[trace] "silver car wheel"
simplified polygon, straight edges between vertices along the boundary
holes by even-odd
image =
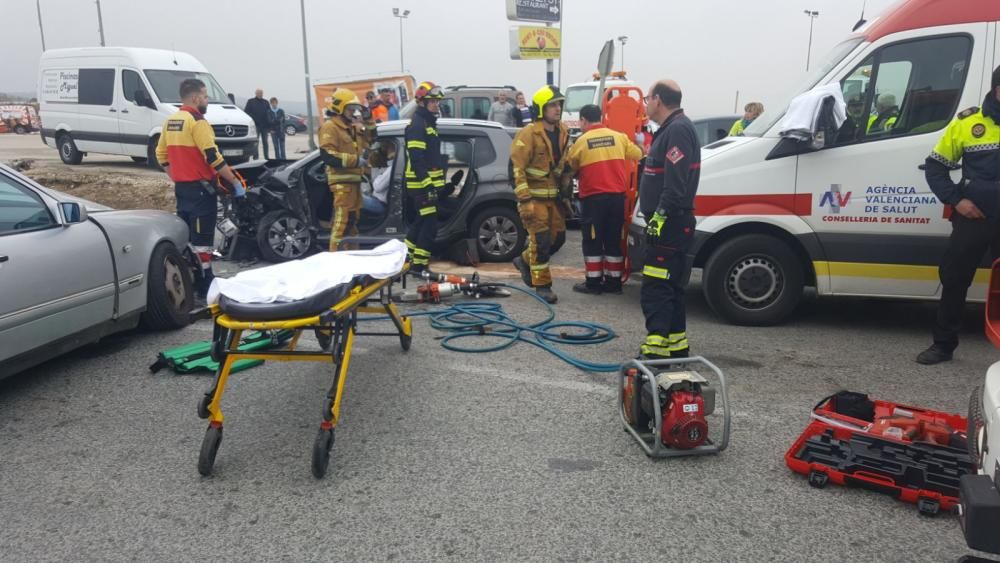
[[[183,273],[180,265],[169,257],[164,259],[163,267],[165,272],[164,281],[167,295],[176,310],[182,310],[185,304],[186,296]]]
[[[490,254],[496,256],[501,256],[511,251],[517,243],[518,234],[516,224],[510,218],[503,216],[491,216],[481,223],[478,236],[482,247]]]

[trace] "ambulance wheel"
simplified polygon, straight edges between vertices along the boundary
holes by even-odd
[[[81,163],[83,158],[83,153],[79,151],[74,141],[69,133],[63,133],[57,137],[57,145],[60,157],[63,163],[70,165],[77,165]]]
[[[804,285],[804,272],[801,261],[792,249],[777,237],[759,234],[752,234],[737,237],[724,243],[711,255],[704,268],[702,285],[705,298],[714,311],[729,322],[737,325],[766,326],[781,323],[792,313],[800,301]]]
[[[222,440],[222,427],[211,425],[207,429],[202,444],[198,464],[198,470],[201,475],[206,476],[211,475],[217,453]]]
[[[326,475],[328,468],[335,439],[334,434],[334,429],[326,429],[320,428],[316,437],[313,448],[311,469],[314,477],[320,479]]]
[[[315,329],[315,335],[319,344],[320,348],[324,351],[329,351],[332,344],[332,333],[327,330],[321,329]]]
[[[208,408],[212,400],[212,395],[204,395],[199,401],[197,408],[197,413],[200,419],[208,419],[210,415]]]
[[[967,446],[969,454],[977,465],[981,462],[980,455],[979,441],[984,425],[984,421],[982,413],[982,386],[977,386],[970,395],[967,421],[968,421],[966,434],[967,440]]]

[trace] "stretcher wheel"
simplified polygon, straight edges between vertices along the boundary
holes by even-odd
[[[411,347],[412,341],[412,334],[408,335],[404,334],[400,334],[400,341],[401,347],[404,351],[408,351]]]
[[[315,329],[315,335],[320,346],[323,351],[329,351],[332,344],[332,332],[324,329]]]
[[[202,444],[198,464],[198,470],[201,475],[205,476],[209,476],[212,472],[216,456],[222,440],[222,427],[211,425],[207,429]]]
[[[335,440],[334,435],[334,429],[326,429],[320,428],[317,435],[314,443],[312,459],[312,473],[316,479],[320,479],[324,477],[327,471],[331,455],[332,448]]]
[[[209,419],[210,413],[208,407],[212,400],[212,395],[204,395],[199,401],[197,408],[197,413],[199,418],[204,419]]]

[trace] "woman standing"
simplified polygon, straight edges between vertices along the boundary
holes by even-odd
[[[273,145],[275,148],[275,159],[282,160],[286,159],[285,142],[285,136],[286,116],[284,110],[278,107],[278,99],[271,96],[270,101],[269,128]]]
[[[526,103],[524,93],[519,91],[516,95],[515,104],[513,111],[514,122],[516,127],[522,127],[531,123],[531,115],[529,106]]]

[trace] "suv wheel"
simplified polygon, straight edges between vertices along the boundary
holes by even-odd
[[[81,163],[83,155],[77,148],[74,141],[69,133],[64,133],[57,138],[57,145],[60,157],[63,163],[70,165],[76,165]]]
[[[470,223],[469,238],[475,238],[480,259],[486,262],[507,262],[513,259],[523,249],[527,234],[517,213],[510,208],[498,206],[487,209],[477,214]]]

